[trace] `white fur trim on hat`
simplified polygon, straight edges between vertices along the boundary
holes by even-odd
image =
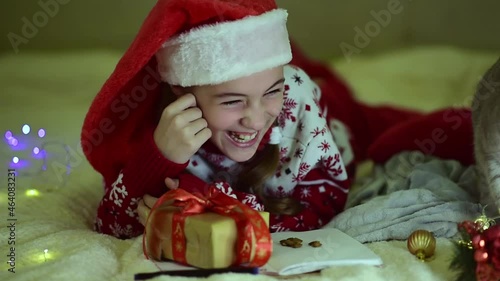
[[[200,27],[166,41],[156,55],[158,62],[158,70],[163,81],[173,85],[183,86],[210,85],[217,84],[247,76],[275,67],[289,63],[292,58],[290,42],[286,24],[288,13],[282,9],[276,9],[257,16],[249,16],[239,20]]]

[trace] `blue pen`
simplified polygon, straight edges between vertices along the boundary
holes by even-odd
[[[207,277],[214,274],[227,273],[240,273],[253,274],[255,275],[259,273],[259,268],[222,268],[218,269],[210,269],[188,270],[162,271],[147,273],[143,273],[135,274],[134,280],[146,280],[162,275],[176,276],[187,277]]]

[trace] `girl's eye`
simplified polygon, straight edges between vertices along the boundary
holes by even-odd
[[[243,100],[232,100],[230,101],[222,102],[221,105],[226,106],[235,106],[241,103],[243,103]],[[282,89],[278,89],[271,91],[265,94],[264,96],[267,97],[272,97],[276,95],[281,93],[282,91]]]
[[[241,102],[241,100],[231,100],[233,101],[222,102],[221,104],[225,106],[230,106],[235,105]]]
[[[281,91],[281,89],[278,89],[274,90],[265,94],[265,96],[272,96],[280,93]]]

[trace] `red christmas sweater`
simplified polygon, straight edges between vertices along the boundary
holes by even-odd
[[[270,231],[301,231],[319,228],[326,224],[337,214],[343,210],[350,185],[350,177],[353,173],[354,155],[348,127],[333,116],[333,111],[329,111],[327,105],[321,106],[321,90],[304,71],[296,67],[286,65],[285,72],[284,106],[277,120],[282,134],[280,145],[280,162],[276,173],[265,184],[265,191],[272,196],[287,196],[298,200],[305,208],[297,215],[270,215]],[[257,210],[265,210],[255,195],[231,189],[231,175],[236,174],[241,165],[225,157],[210,145],[204,145],[186,164],[175,164],[164,157],[155,144],[153,138],[154,125],[145,129],[141,151],[135,154],[116,176],[104,178],[105,192],[98,208],[95,226],[97,231],[121,238],[135,237],[143,233],[144,228],[138,219],[137,208],[138,203],[146,193],[159,198],[167,190],[163,181],[167,177],[180,179],[180,187],[201,187],[211,183],[228,195],[237,199]]]

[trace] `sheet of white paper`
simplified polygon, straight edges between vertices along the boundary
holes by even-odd
[[[291,275],[317,271],[331,266],[342,265],[357,265],[361,264],[378,266],[383,264],[381,258],[374,253],[367,247],[339,230],[331,228],[325,228],[311,231],[301,232],[280,232],[272,234],[273,244],[273,253],[268,263],[264,268],[265,271],[270,272],[275,271],[280,275]],[[302,247],[298,248],[291,248],[280,245],[280,241],[292,237],[298,238],[302,240]],[[319,241],[322,245],[316,248],[308,245],[311,241]]]

